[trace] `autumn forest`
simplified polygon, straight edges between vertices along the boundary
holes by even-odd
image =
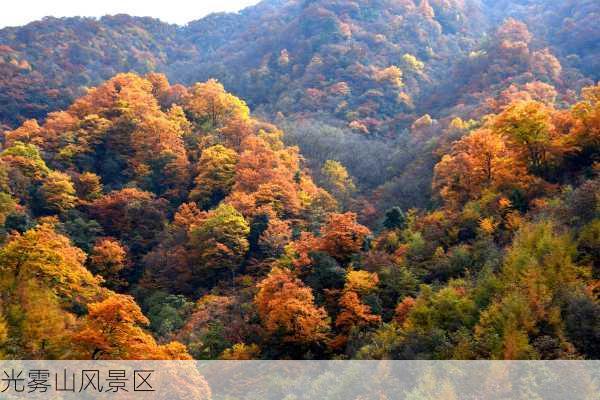
[[[600,3],[593,0],[265,0],[236,14],[213,14],[180,27],[154,19],[120,15],[98,18],[48,18],[23,26],[0,29],[0,359],[225,359],[600,359]]]

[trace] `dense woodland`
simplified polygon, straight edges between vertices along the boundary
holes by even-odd
[[[99,19],[51,18],[0,32],[0,359],[596,359],[600,356],[600,4],[596,1],[378,0],[266,0],[237,14],[215,14],[181,27],[151,19],[118,15]]]

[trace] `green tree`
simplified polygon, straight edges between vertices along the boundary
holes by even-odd
[[[190,244],[193,250],[194,263],[198,271],[226,269],[233,271],[239,266],[249,248],[248,236],[250,232],[249,224],[241,214],[231,205],[222,204],[217,208],[210,212],[206,219],[200,224],[192,228],[190,234]]]
[[[383,226],[387,229],[401,229],[405,227],[406,221],[406,217],[403,211],[398,207],[393,207],[386,212],[384,221]]]
[[[563,293],[581,293],[589,271],[574,264],[575,246],[569,235],[557,233],[555,224],[549,220],[522,226],[507,253],[500,276],[500,296],[484,311],[474,332],[478,346],[483,352],[482,356],[499,359],[542,358],[552,358],[569,351],[569,343],[565,340],[564,325],[561,317],[561,304],[564,304]],[[536,345],[549,339],[555,342],[556,349],[552,350]]]
[[[0,160],[4,167],[2,169],[6,179],[5,183],[8,185],[8,189],[11,195],[25,203],[29,202],[31,199],[32,188],[40,182],[50,171],[40,154],[39,150],[36,146],[15,141],[14,145],[4,150],[0,155]]]

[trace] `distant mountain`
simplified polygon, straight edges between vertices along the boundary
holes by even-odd
[[[0,31],[0,80],[0,121],[12,125],[24,118],[43,118],[46,113],[66,106],[87,87],[95,85],[119,72],[131,70],[141,72],[162,69],[168,64],[181,59],[194,59],[194,48],[180,43],[177,38],[178,27],[152,19],[120,15],[98,19],[82,18],[49,18],[17,28],[6,28]]]
[[[100,18],[49,18],[20,27],[0,29],[0,122],[11,127],[28,118],[42,119],[48,112],[63,108],[88,87],[96,85],[119,72],[165,72],[171,81],[188,84],[213,77],[223,82],[225,87],[246,100],[252,108],[263,114],[286,116],[313,115],[320,119],[340,121],[358,132],[377,132],[385,134],[409,126],[424,113],[435,114],[455,104],[457,84],[466,78],[453,76],[458,68],[470,70],[482,64],[468,56],[489,45],[490,33],[509,15],[526,21],[535,38],[531,48],[541,49],[549,45],[564,66],[571,68],[568,78],[575,81],[584,76],[598,80],[599,45],[597,24],[600,6],[594,1],[569,1],[559,6],[540,0],[508,0],[499,2],[484,0],[268,0],[237,13],[213,14],[182,27],[167,24],[155,19],[119,15]],[[449,76],[452,90],[447,91]],[[482,78],[484,86],[491,83]]]
[[[577,68],[596,81],[600,80],[600,30],[598,26],[600,22],[600,3],[595,0],[566,0],[557,2],[546,0],[484,0],[483,3],[487,14],[493,23],[498,23],[510,16],[526,23],[534,34],[552,48],[555,53],[560,57],[563,65]]]

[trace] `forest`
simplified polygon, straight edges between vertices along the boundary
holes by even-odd
[[[182,27],[126,14],[94,18],[47,18],[24,26],[0,29],[0,359],[168,360],[340,359],[600,359],[600,3],[593,0],[553,2],[542,0],[265,0],[236,14],[213,14]]]

